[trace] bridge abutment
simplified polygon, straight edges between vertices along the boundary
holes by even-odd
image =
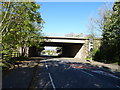
[[[85,42],[76,54],[74,58],[79,58],[83,60],[85,60],[88,55],[88,49],[89,47],[88,46],[89,40],[85,40]]]

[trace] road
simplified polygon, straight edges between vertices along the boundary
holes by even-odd
[[[38,67],[37,68],[34,79],[32,82],[31,88],[38,89],[53,88],[55,90],[57,88],[120,88],[119,84],[120,82],[120,77],[114,76],[114,75],[109,73],[105,70],[102,69],[98,67],[93,66],[88,63],[72,62],[74,61],[70,62],[69,60],[64,60],[53,58],[55,59],[49,59],[40,61],[40,63]]]

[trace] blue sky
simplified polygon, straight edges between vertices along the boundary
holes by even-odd
[[[98,17],[98,9],[104,5],[104,2],[39,2],[40,5],[41,3],[41,9],[38,11],[40,12],[42,17],[45,22],[44,27],[42,30],[44,31],[42,32],[51,36],[57,35],[59,36],[70,33],[70,32],[77,33],[89,34],[87,27],[87,26],[89,22],[89,17],[92,16],[96,18]]]

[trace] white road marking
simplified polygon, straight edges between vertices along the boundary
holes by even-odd
[[[114,75],[103,71],[97,70],[93,71],[91,72],[93,72],[104,75],[109,76],[115,78],[120,79],[120,78]]]
[[[91,74],[82,70],[79,71],[83,71],[81,72],[85,73],[91,76],[95,76]]]
[[[46,63],[46,60],[45,62],[45,66],[48,70],[48,67]]]
[[[48,73],[49,75],[50,80],[52,84],[53,89],[56,90],[55,86],[53,82],[53,80],[50,73]],[[45,66],[48,70],[48,67],[45,61]]]
[[[55,87],[54,82],[53,84],[53,80],[50,73],[48,73],[50,78],[50,80],[52,84],[54,90],[56,90]]]
[[[48,67],[46,63],[45,67],[48,69]]]
[[[116,87],[120,88],[120,86],[116,85]]]

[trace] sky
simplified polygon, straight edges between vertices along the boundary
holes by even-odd
[[[77,33],[89,34],[89,31],[87,26],[89,25],[89,20],[90,16],[92,16],[96,18],[98,17],[98,10],[101,6],[102,8],[104,4],[104,2],[39,2],[37,3],[41,5],[41,9],[40,7],[39,11],[41,14],[41,16],[45,22],[44,27],[43,29],[42,27],[42,30],[45,35],[52,36],[62,36],[71,32],[78,34]],[[112,4],[111,5],[112,7]]]
[[[64,36],[64,35],[69,33],[72,32],[76,34],[79,33],[83,33],[85,35],[89,34],[89,31],[87,26],[89,25],[89,20],[90,16],[93,16],[94,18],[98,18],[98,9],[104,6],[104,2],[39,2],[37,3],[41,5],[41,9],[40,7],[39,11],[41,14],[41,16],[45,22],[44,27],[45,28],[42,28],[43,33],[48,36]],[[55,50],[56,47],[45,47],[45,50],[50,50],[48,49]],[[109,5],[112,6],[112,4]]]

